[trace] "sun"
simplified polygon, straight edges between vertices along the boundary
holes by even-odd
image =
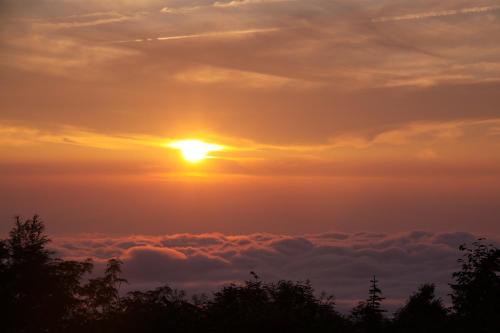
[[[196,163],[210,157],[209,154],[210,152],[219,151],[223,149],[223,147],[219,145],[205,142],[200,140],[194,139],[187,139],[185,140],[179,140],[168,143],[167,146],[171,148],[179,150],[185,160],[192,163]]]

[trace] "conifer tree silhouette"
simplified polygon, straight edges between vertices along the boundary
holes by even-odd
[[[385,298],[386,297],[382,297],[382,292],[380,288],[378,286],[378,279],[377,281],[375,274],[370,282],[371,282],[371,287],[369,291],[368,305],[371,311],[375,313],[382,313],[387,311],[382,309],[381,308],[381,303]]]
[[[371,285],[370,286],[368,299],[364,302],[360,302],[351,312],[351,319],[353,322],[356,332],[365,333],[375,333],[382,332],[385,325],[385,320],[383,313],[387,311],[381,308],[381,302],[385,299],[382,295],[382,291],[378,286],[378,281],[374,275],[370,281]]]

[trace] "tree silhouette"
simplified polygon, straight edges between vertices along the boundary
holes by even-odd
[[[2,323],[4,332],[54,332],[65,331],[70,320],[76,315],[75,310],[80,302],[80,281],[83,275],[91,271],[93,265],[89,262],[64,261],[53,257],[53,253],[46,249],[49,240],[44,233],[45,227],[43,222],[36,215],[31,219],[23,221],[17,216],[15,224],[7,240],[2,241],[0,248],[1,263],[0,276],[0,307],[4,319]]]
[[[4,333],[70,333],[159,332],[190,333],[198,332],[217,333],[231,332],[246,333],[304,332],[369,333],[393,332],[402,333],[472,332],[487,333],[499,332],[500,318],[497,313],[500,308],[500,250],[479,240],[470,247],[463,245],[459,248],[462,253],[461,270],[453,274],[452,294],[453,308],[452,314],[435,295],[435,287],[431,284],[423,284],[395,314],[392,320],[386,319],[382,305],[384,298],[375,276],[371,279],[368,298],[354,308],[348,318],[337,313],[333,296],[317,296],[309,281],[297,282],[287,280],[265,283],[255,272],[250,272],[252,278],[240,284],[234,283],[222,287],[211,296],[198,296],[189,301],[184,292],[173,289],[167,285],[151,290],[129,292],[124,296],[120,292],[120,286],[128,281],[122,277],[122,262],[118,259],[109,259],[102,275],[89,277],[94,267],[90,260],[80,262],[60,259],[47,248],[50,241],[45,234],[45,226],[38,216],[25,220],[16,217],[14,226],[7,239],[0,240],[0,332]]]
[[[126,297],[122,299],[122,314],[120,319],[121,323],[118,332],[141,332],[145,333],[152,332],[198,332],[202,331],[202,327],[201,323],[202,313],[200,308],[186,300],[184,292],[172,289],[168,286],[163,286],[150,291],[143,292],[139,291],[130,292]]]
[[[223,332],[254,332],[263,328],[266,321],[268,321],[270,313],[269,310],[269,296],[262,281],[254,277],[254,280],[248,280],[242,285],[232,284],[225,286],[219,291],[215,293],[213,299],[209,301],[206,307],[207,315],[209,319],[209,329],[214,332],[218,331]]]
[[[90,279],[88,283],[84,286],[82,291],[85,298],[87,309],[98,319],[100,319],[107,314],[118,311],[120,303],[119,289],[122,283],[127,283],[127,280],[120,277],[121,271],[121,261],[117,259],[112,259],[108,261],[104,276]]]
[[[282,280],[275,283],[263,283],[256,274],[251,272],[253,279],[246,282],[242,285],[232,284],[215,293],[214,298],[207,303],[206,314],[211,332],[327,332],[345,330],[348,326],[346,320],[335,311],[332,296],[319,299],[314,295],[314,291],[309,282],[297,282]]]
[[[432,284],[424,284],[419,287],[418,291],[411,295],[405,305],[396,312],[393,321],[394,327],[396,332],[405,333],[426,333],[441,332],[445,331],[446,327],[448,311],[444,306],[442,300],[435,297],[435,286]]]
[[[345,320],[335,309],[335,304],[333,296],[325,296],[319,299],[315,296],[314,291],[309,281],[303,282],[295,282],[286,280],[282,280],[275,283],[270,283],[266,285],[270,300],[271,316],[270,322],[266,325],[270,332],[284,331],[289,332],[329,332],[344,329],[348,326]]]
[[[86,284],[82,286],[81,291],[85,321],[81,323],[93,332],[106,332],[111,330],[114,326],[121,310],[120,298],[119,290],[122,283],[127,283],[127,280],[121,277],[121,268],[122,262],[117,259],[109,259],[103,276],[90,279]]]
[[[385,318],[383,313],[387,311],[381,308],[381,302],[385,299],[382,295],[382,291],[378,286],[378,281],[375,276],[370,281],[371,285],[369,291],[369,297],[365,302],[361,302],[351,311],[351,318],[357,332],[381,332],[385,325]]]
[[[463,331],[486,332],[498,332],[500,329],[500,316],[498,315],[500,307],[500,250],[491,244],[484,244],[484,239],[479,239],[469,247],[462,245],[458,248],[463,254],[463,258],[459,259],[459,263],[461,263],[461,271],[455,272],[453,276],[455,283],[450,284],[452,292],[453,309],[459,322],[459,329]]]
[[[386,298],[381,296],[383,294],[382,293],[381,289],[377,286],[378,281],[374,275],[373,278],[370,282],[372,283],[371,287],[369,290],[369,297],[367,303],[368,307],[372,310],[371,311],[382,314],[380,313],[386,312],[386,310],[381,309],[381,302]]]

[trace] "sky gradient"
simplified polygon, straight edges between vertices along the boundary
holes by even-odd
[[[12,215],[42,214],[53,234],[101,233],[112,236],[136,234],[211,233],[247,234],[264,232],[292,235],[333,231],[398,233],[419,230],[434,232],[468,232],[494,237],[500,236],[500,44],[500,3],[496,1],[237,0],[131,1],[4,0],[0,2],[0,199],[0,232],[8,231]],[[226,147],[197,164],[186,163],[168,142],[194,138]]]

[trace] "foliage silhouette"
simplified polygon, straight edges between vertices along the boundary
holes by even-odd
[[[312,287],[309,282],[295,282],[282,280],[275,283],[264,283],[254,274],[254,279],[246,281],[243,285],[231,284],[224,287],[219,291],[215,293],[214,298],[207,303],[206,312],[210,326],[210,331],[218,332],[326,332],[347,327],[347,321],[335,311],[332,297],[317,298]]]
[[[395,313],[393,321],[394,331],[404,333],[422,333],[443,332],[446,327],[448,315],[448,311],[443,304],[442,300],[435,297],[435,286],[432,284],[424,284],[419,287],[418,291],[411,295],[405,305]]]
[[[49,240],[44,233],[44,225],[37,215],[32,218],[24,221],[17,217],[9,239],[1,241],[0,280],[1,311],[3,318],[2,323],[4,332],[14,332],[18,333],[31,332],[63,332],[68,328],[67,324],[79,307],[80,303],[81,279],[83,275],[90,272],[93,266],[89,261],[83,262],[70,261],[53,258],[53,253],[46,249]]]
[[[211,296],[196,296],[189,301],[184,292],[173,289],[167,285],[151,290],[120,293],[120,287],[128,281],[122,275],[120,259],[110,259],[101,277],[93,273],[93,263],[89,260],[81,262],[57,258],[47,247],[50,241],[45,234],[44,224],[38,216],[23,221],[18,216],[8,238],[0,241],[0,331],[6,333],[99,332],[145,332],[210,332],[249,332],[336,332],[340,333],[369,332],[427,333],[434,332],[500,332],[498,310],[500,306],[500,250],[479,240],[468,247],[464,245],[459,248],[462,253],[461,270],[453,274],[452,295],[453,305],[449,310],[435,294],[435,285],[423,284],[390,319],[381,305],[384,299],[376,277],[372,278],[367,300],[359,303],[347,317],[337,313],[333,296],[324,295],[317,297],[310,283],[284,280],[269,283],[262,281],[256,273],[250,272],[252,278],[242,283],[225,285]]]
[[[453,276],[455,283],[450,284],[452,292],[453,309],[457,318],[458,326],[459,330],[465,332],[473,330],[475,332],[500,332],[500,250],[491,244],[484,244],[484,239],[479,239],[470,246],[462,245],[458,248],[463,254],[463,258],[458,260],[462,265],[461,271],[454,273]]]
[[[150,291],[135,291],[128,294],[121,302],[121,312],[119,332],[198,332],[202,331],[202,323],[203,313],[201,308],[187,301],[184,292],[175,290],[167,286],[163,286]]]

